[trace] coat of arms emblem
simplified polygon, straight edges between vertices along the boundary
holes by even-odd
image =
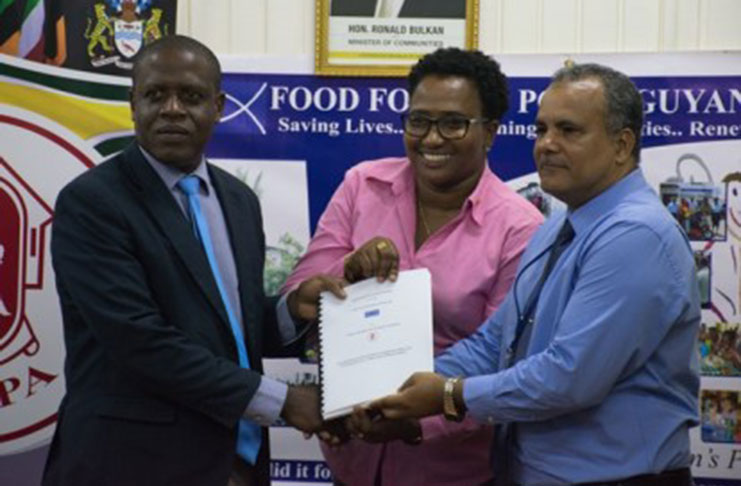
[[[142,46],[150,43],[168,33],[168,25],[161,26],[163,10],[159,8],[151,8],[152,0],[106,0],[106,3],[96,3],[93,8],[93,17],[88,19],[87,26],[84,36],[87,41],[87,54],[93,67],[98,67],[113,64],[123,69],[131,69],[132,65],[131,59],[138,53]]]

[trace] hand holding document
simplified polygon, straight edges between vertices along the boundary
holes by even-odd
[[[433,371],[432,300],[430,274],[425,268],[401,272],[396,282],[378,282],[374,279],[368,279],[345,288],[347,296],[343,301],[328,292],[322,293],[319,328],[321,344],[320,362],[322,397],[322,416],[326,420],[349,414],[354,407],[395,392],[414,371]]]

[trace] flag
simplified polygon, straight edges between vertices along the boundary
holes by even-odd
[[[129,104],[130,80],[111,76],[97,77],[89,73],[55,67],[12,57],[0,56],[0,119],[3,114],[30,120],[36,123],[43,119],[45,128],[56,133],[58,129],[70,132],[65,135],[59,132],[60,138],[77,140],[74,144],[87,153],[97,152],[103,157],[119,151],[133,139],[133,126]]]
[[[45,0],[0,0],[0,52],[11,55],[38,61],[44,61],[44,40]]]

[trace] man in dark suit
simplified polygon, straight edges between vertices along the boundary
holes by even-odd
[[[52,254],[63,315],[67,358],[65,369],[67,393],[63,399],[43,481],[44,486],[269,485],[267,434],[255,424],[268,425],[280,417],[304,432],[317,432],[321,426],[316,388],[280,384],[261,375],[261,357],[290,354],[301,326],[316,317],[316,303],[321,289],[343,294],[339,283],[324,277],[309,278],[282,303],[264,296],[262,282],[265,245],[258,199],[250,189],[234,177],[204,161],[203,151],[224,106],[219,63],[211,51],[193,39],[170,35],[144,48],[134,64],[131,104],[137,140],[122,153],[80,176],[64,188],[57,199],[52,241]],[[195,180],[195,192],[187,195],[182,180]]]
[[[389,17],[396,18],[439,18],[464,19],[466,12],[466,0],[405,0],[401,1],[395,0],[331,0],[331,16]]]

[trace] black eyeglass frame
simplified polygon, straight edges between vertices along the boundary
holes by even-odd
[[[471,124],[476,123],[488,123],[494,121],[488,118],[469,118],[458,116],[445,116],[438,118],[433,118],[417,114],[414,115],[424,120],[428,124],[426,130],[422,133],[418,134],[414,133],[410,133],[407,129],[407,121],[412,113],[406,113],[401,115],[402,129],[405,134],[411,137],[421,139],[426,137],[432,128],[434,126],[439,136],[445,140],[459,140],[465,138],[469,131]],[[465,122],[465,125],[460,136],[450,137],[442,133],[439,123],[445,119],[449,120],[453,119],[457,121]]]

